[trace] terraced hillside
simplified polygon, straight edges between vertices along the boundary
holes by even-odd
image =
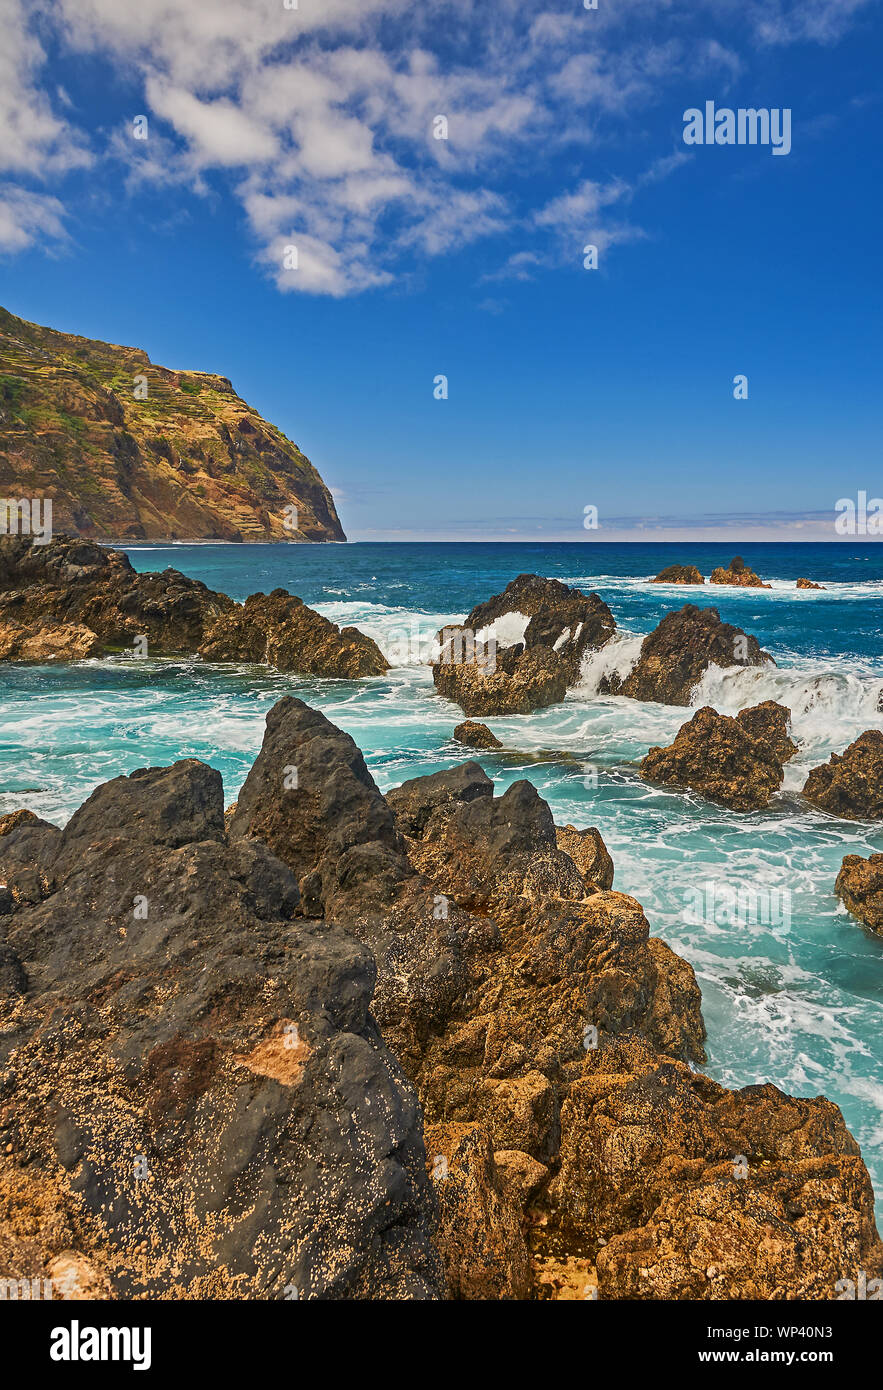
[[[52,497],[54,530],[101,539],[177,539],[334,541],[346,540],[330,494],[315,467],[285,435],[240,398],[227,378],[194,371],[175,371],[153,364],[145,352],[59,332],[24,321],[0,308],[0,497]]]

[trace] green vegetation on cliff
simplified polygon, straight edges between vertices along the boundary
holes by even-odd
[[[0,307],[0,497],[52,497],[54,529],[100,539],[345,540],[331,495],[314,466],[287,437],[240,398],[227,378],[193,371],[175,371],[153,364],[145,352],[59,332],[23,321]]]

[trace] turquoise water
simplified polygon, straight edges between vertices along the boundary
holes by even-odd
[[[883,1196],[883,943],[840,909],[832,889],[844,853],[883,850],[883,827],[838,821],[803,807],[796,797],[808,770],[870,727],[883,728],[883,547],[858,544],[744,546],[743,557],[774,585],[771,591],[687,590],[647,586],[646,578],[676,560],[697,563],[706,575],[732,553],[718,545],[606,545],[594,543],[559,544],[140,547],[127,553],[141,571],[173,566],[239,598],[283,584],[338,623],[354,623],[373,636],[396,664],[387,676],[355,683],[300,679],[257,668],[114,658],[55,668],[5,666],[0,673],[0,747],[3,775],[0,813],[23,805],[60,824],[103,779],[143,766],[195,755],[219,768],[232,801],[261,743],[265,711],[284,693],[294,691],[355,737],[381,787],[464,760],[464,751],[450,739],[460,711],[436,695],[426,663],[434,631],[527,570],[597,590],[613,610],[622,634],[602,658],[586,665],[581,686],[560,706],[534,715],[486,721],[516,755],[480,756],[501,789],[520,776],[531,778],[560,821],[598,825],[616,863],[616,886],[641,900],[653,930],[693,964],[703,991],[710,1073],[731,1087],[768,1080],[797,1095],[826,1094],[840,1105]],[[646,787],[630,765],[652,744],[670,741],[687,712],[595,694],[605,664],[627,670],[646,631],[687,599],[717,606],[724,618],[754,633],[779,663],[778,669],[710,673],[693,699],[729,713],[771,697],[789,706],[801,752],[787,768],[784,792],[768,811],[747,815]],[[824,593],[794,590],[798,574],[828,585]],[[572,755],[540,762],[528,756],[542,749]],[[726,910],[741,888],[742,906]],[[711,882],[718,909],[709,908]]]

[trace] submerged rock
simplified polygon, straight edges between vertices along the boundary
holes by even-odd
[[[461,723],[454,729],[453,734],[454,739],[468,746],[486,750],[502,749],[503,745],[486,725],[470,720]]]
[[[299,892],[292,872],[259,840],[225,841],[221,774],[194,760],[118,778],[97,789],[43,854],[44,890],[40,901],[22,901],[4,921],[5,948],[21,965],[27,987],[1,999],[0,1072],[4,1078],[4,1106],[0,1116],[4,1179],[22,1170],[45,1186],[71,1219],[39,1230],[41,1268],[51,1270],[77,1234],[79,1255],[100,1267],[115,1298],[182,1297],[424,1299],[441,1295],[443,1274],[432,1240],[435,1204],[427,1173],[417,1097],[380,1036],[370,1011],[376,971],[369,950],[334,924],[298,918]],[[23,1214],[6,1231],[4,1274],[35,1253]],[[35,829],[22,820],[0,837],[0,875],[20,874],[20,839]]]
[[[741,556],[737,556],[732,559],[728,568],[718,567],[712,571],[710,583],[745,587],[771,589],[772,585],[761,581],[757,574],[748,568]]]
[[[680,729],[670,747],[652,747],[640,763],[640,775],[645,781],[678,788],[691,789],[710,799],[739,810],[754,810],[766,807],[783,782],[783,757],[792,757],[797,748],[786,735],[790,711],[772,701],[742,712],[735,718],[719,714],[710,707],[703,707]]]
[[[702,573],[696,566],[675,564],[665,568],[648,582],[655,583],[687,585],[701,585],[705,583]]]
[[[136,573],[124,553],[104,549],[95,542],[56,536],[47,546],[33,546],[27,538],[0,537],[0,659],[78,659],[108,650],[144,646],[139,655],[201,654],[208,661],[266,662],[280,670],[325,676],[354,678],[386,672],[388,664],[373,640],[351,626],[342,630],[283,590],[253,595],[242,605],[171,568],[159,573]]]
[[[883,934],[883,853],[875,853],[866,858],[856,855],[849,855],[844,858],[835,883],[835,892],[853,915],[877,933]]]
[[[721,621],[717,609],[687,604],[678,611],[667,614],[642,643],[639,659],[625,680],[606,678],[601,693],[621,694],[637,699],[675,705],[689,705],[693,689],[712,664],[726,669],[735,665],[755,667],[775,664],[771,656],[761,649],[757,640],[736,627]]]
[[[433,666],[433,677],[439,693],[456,702],[469,716],[526,713],[562,701],[569,686],[578,682],[583,655],[605,644],[614,633],[616,624],[606,604],[595,594],[585,594],[556,581],[524,573],[511,582],[503,592],[473,609],[464,624],[447,627],[439,634],[440,656]]]
[[[835,815],[850,819],[883,820],[883,730],[867,730],[847,747],[842,755],[832,754],[828,763],[810,770],[802,795],[814,805]]]

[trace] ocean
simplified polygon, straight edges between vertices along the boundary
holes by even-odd
[[[731,549],[711,544],[592,543],[360,544],[317,546],[144,545],[126,550],[138,571],[176,568],[236,597],[283,585],[339,624],[354,624],[375,638],[395,665],[386,676],[351,683],[294,677],[257,667],[115,657],[50,668],[7,665],[0,667],[0,813],[24,806],[61,825],[99,782],[141,767],[198,756],[219,769],[232,802],[261,744],[265,712],[285,693],[297,693],[356,739],[381,789],[464,760],[469,754],[450,737],[463,713],[435,693],[426,661],[434,632],[527,571],[598,592],[611,608],[621,632],[606,651],[586,662],[581,683],[561,705],[532,715],[485,720],[512,753],[476,755],[500,788],[527,776],[551,805],[557,822],[598,826],[616,864],[615,886],[640,900],[653,930],[694,966],[703,994],[709,1074],[730,1087],[766,1082],[803,1097],[823,1093],[840,1106],[883,1198],[883,942],[846,913],[832,892],[843,855],[883,850],[883,826],[835,820],[802,804],[798,794],[808,771],[866,729],[883,727],[883,547],[872,543],[746,544],[739,551],[772,590],[648,586],[647,579],[672,562],[696,563],[705,575],[731,559]],[[596,695],[605,669],[629,670],[644,636],[665,613],[689,601],[717,607],[722,617],[754,635],[778,662],[778,669],[713,672],[703,680],[693,699],[729,714],[768,698],[789,706],[800,753],[787,766],[783,793],[767,811],[744,815],[714,806],[696,796],[653,789],[639,780],[633,763],[653,744],[668,744],[690,711]],[[795,590],[800,574],[825,585],[825,592]]]

